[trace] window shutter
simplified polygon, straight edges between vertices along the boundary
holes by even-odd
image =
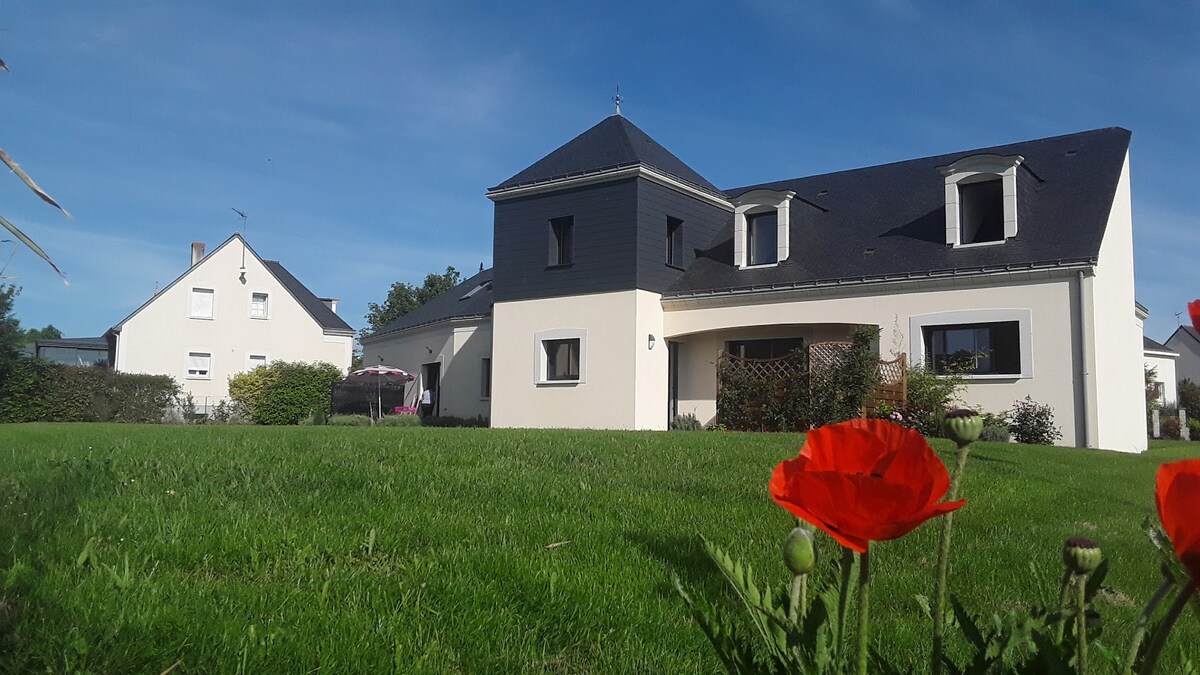
[[[213,314],[214,295],[214,291],[210,289],[205,289],[193,288],[191,299],[191,316],[201,318],[212,318]]]

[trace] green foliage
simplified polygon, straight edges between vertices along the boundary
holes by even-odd
[[[317,412],[327,416],[330,411],[330,394],[332,384],[342,378],[342,371],[332,364],[276,361],[229,378],[230,397],[245,410],[249,419],[256,424],[281,425],[295,425]]]
[[[1189,430],[1189,439],[1193,441],[1200,441],[1200,419],[1194,418],[1189,416],[1187,419],[1187,426]]]
[[[1008,443],[1011,439],[1011,434],[1007,427],[994,425],[985,425],[980,436],[980,440],[985,442]]]
[[[23,333],[18,321],[13,314],[13,307],[15,299],[20,293],[20,288],[13,285],[0,285],[0,384],[2,384],[5,372],[20,355],[22,347],[25,342]]]
[[[23,332],[23,342],[30,343],[42,340],[50,340],[61,339],[63,336],[60,330],[51,324],[39,329],[25,329]]]
[[[923,364],[918,363],[909,366],[907,378],[907,417],[909,424],[926,436],[939,437],[943,436],[941,416],[958,402],[965,383],[962,370],[952,369],[941,376]],[[985,418],[984,425],[989,424]]]
[[[162,423],[166,411],[174,405],[179,392],[178,384],[170,376],[117,373],[103,368],[67,366],[29,358],[20,358],[10,363],[0,382],[0,422],[23,422],[46,421],[69,422],[123,422]]]
[[[368,312],[365,317],[367,324],[360,333],[365,336],[381,329],[394,320],[407,314],[457,285],[461,282],[461,274],[451,265],[443,274],[429,273],[420,287],[405,282],[397,282],[392,285],[383,304],[368,303]]]
[[[421,420],[419,416],[409,414],[405,415],[398,414],[394,415],[386,415],[376,422],[376,426],[405,428],[412,427],[418,427],[422,426]]]
[[[675,416],[671,421],[670,426],[671,430],[688,431],[698,431],[703,430],[703,426],[695,415],[690,413],[687,413]]]
[[[1027,395],[1024,399],[1015,401],[1011,413],[1011,421],[1009,427],[1014,439],[1019,443],[1042,445],[1051,445],[1062,437],[1060,429],[1054,425],[1053,407],[1045,404],[1040,404]]]
[[[1162,438],[1170,440],[1179,440],[1181,437],[1181,425],[1179,419],[1176,415],[1160,416],[1160,434]]]
[[[348,426],[371,426],[371,418],[366,415],[330,415],[327,420],[328,426],[337,426],[341,427]]]
[[[1178,382],[1177,389],[1177,406],[1187,411],[1190,417],[1194,413],[1196,417],[1200,417],[1200,385],[1189,379],[1185,379]]]
[[[722,359],[718,374],[721,384],[717,402],[718,422],[722,428],[757,431],[802,431],[813,427],[860,417],[864,403],[876,385],[878,357],[874,350],[874,343],[878,336],[878,328],[863,326],[855,329],[851,338],[851,347],[839,364],[815,369],[809,367],[806,351],[802,349],[793,350],[786,358],[788,376],[773,380],[734,360]]]

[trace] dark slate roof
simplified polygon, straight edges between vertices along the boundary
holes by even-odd
[[[502,183],[489,190],[496,190],[550,181],[555,179],[638,165],[651,167],[699,188],[720,195],[718,189],[627,119],[619,115],[612,115]]]
[[[795,191],[791,214],[790,258],[774,267],[739,271],[733,264],[733,236],[731,223],[665,295],[684,296],[758,289],[780,288],[939,274],[966,274],[984,269],[1024,268],[1094,261],[1097,257],[1131,135],[1123,128],[1110,128],[728,190],[724,193],[734,198],[756,188]],[[945,244],[944,178],[938,169],[965,157],[985,153],[1022,155],[1025,159],[1018,173],[1018,236],[1001,245],[954,249]]]
[[[1178,355],[1174,350],[1144,335],[1143,339],[1144,347],[1144,351],[1151,351],[1166,352]]]
[[[264,265],[324,330],[343,331],[353,333],[353,329],[339,316],[289,272],[279,261],[271,260],[263,260]]]
[[[58,347],[73,348],[96,349],[107,349],[107,341],[105,337],[102,336],[98,337],[65,338],[53,339],[36,340],[37,347]]]
[[[1180,334],[1181,332],[1197,342],[1200,343],[1200,335],[1192,326],[1180,325],[1176,330],[1168,339],[1168,343],[1174,340],[1176,335]]]
[[[409,329],[454,319],[468,319],[489,317],[492,311],[493,295],[491,284],[492,278],[492,268],[480,272],[440,295],[413,311],[396,319],[363,340],[367,342],[385,335]],[[480,289],[467,297],[464,297],[476,288]]]

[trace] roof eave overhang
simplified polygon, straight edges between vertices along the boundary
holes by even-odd
[[[730,212],[734,211],[734,205],[725,197],[701,188],[645,165],[638,164],[633,166],[615,167],[590,172],[505,188],[494,188],[488,191],[486,195],[493,203],[566,189],[636,177],[640,177],[698,198],[706,202]]]
[[[670,292],[662,296],[661,301],[664,306],[698,300],[709,300],[719,304],[737,299],[793,293],[816,292],[829,289],[843,289],[896,286],[902,286],[935,281],[969,279],[983,280],[989,278],[1025,276],[1059,272],[1070,272],[1093,269],[1097,263],[1095,258],[1052,261],[1019,265],[1009,265],[964,269],[938,270],[891,275],[881,275],[817,280],[787,284],[777,284],[688,292]]]
[[[1176,358],[1181,355],[1176,352],[1170,351],[1150,349],[1144,349],[1144,356],[1159,356],[1169,358]]]
[[[363,344],[370,344],[388,338],[403,336],[442,325],[453,326],[458,325],[477,324],[490,319],[490,313],[439,319],[421,323],[385,333],[377,333],[358,339]]]

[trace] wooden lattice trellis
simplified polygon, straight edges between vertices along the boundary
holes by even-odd
[[[747,408],[757,411],[762,408],[769,395],[777,399],[786,396],[793,376],[803,371],[804,365],[801,358],[792,355],[770,359],[758,359],[741,357],[722,350],[718,355],[717,366],[718,373],[717,384],[717,400],[721,399],[722,380],[720,374],[723,368],[732,365],[745,370],[750,375],[761,381],[770,383],[770,391],[763,391],[760,396],[747,402]]]

